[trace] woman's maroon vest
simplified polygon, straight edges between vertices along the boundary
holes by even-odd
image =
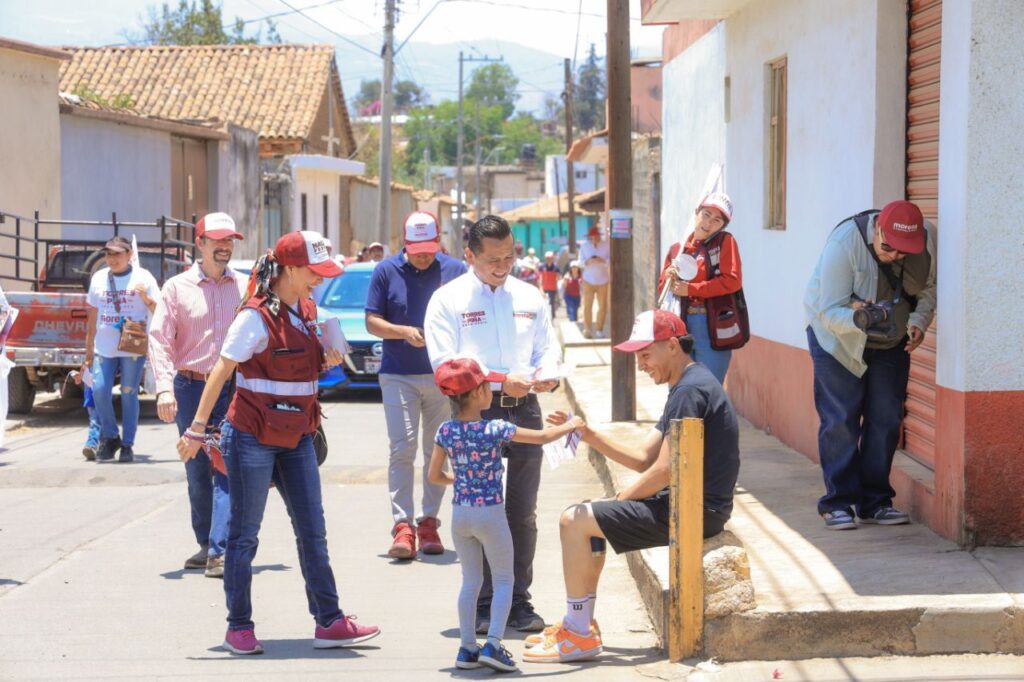
[[[286,448],[295,448],[302,436],[315,432],[320,422],[320,407],[317,398],[317,381],[322,368],[323,351],[314,326],[316,322],[316,306],[310,299],[300,298],[298,312],[309,329],[308,335],[295,328],[283,303],[277,316],[273,315],[265,304],[265,297],[252,297],[242,307],[256,310],[265,322],[269,335],[266,349],[238,366],[237,389],[226,416],[234,428],[254,435],[261,444]]]

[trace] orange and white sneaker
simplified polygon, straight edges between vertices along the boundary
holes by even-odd
[[[586,636],[576,634],[563,626],[547,637],[540,643],[526,650],[523,655],[524,662],[545,663],[570,662],[594,658],[603,651],[602,638],[593,630]]]
[[[545,638],[554,635],[562,626],[562,620],[554,624],[546,627],[542,633],[530,635],[525,638],[524,642],[528,648],[543,642]],[[591,621],[591,629],[599,637],[602,635],[596,619]]]

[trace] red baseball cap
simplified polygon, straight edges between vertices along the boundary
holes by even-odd
[[[406,219],[404,225],[404,243],[407,254],[437,253],[440,247],[440,235],[437,218],[430,212],[418,211],[410,214]]]
[[[274,249],[274,256],[279,265],[294,266],[308,266],[315,274],[328,278],[342,274],[343,270],[331,257],[332,246],[329,240],[319,233],[310,231],[295,231],[282,236],[276,243]]]
[[[627,341],[614,346],[614,350],[622,352],[636,352],[645,348],[655,342],[688,335],[685,323],[675,314],[665,310],[658,309],[643,312],[636,317],[631,335]]]
[[[719,210],[723,215],[726,223],[731,221],[733,209],[731,199],[723,192],[712,192],[705,197],[701,202],[698,208],[710,207]]]
[[[486,382],[504,382],[506,374],[495,372],[489,370],[475,359],[466,357],[458,357],[447,360],[438,367],[435,372],[435,381],[443,394],[451,396],[458,396],[473,390]]]
[[[923,216],[918,206],[911,202],[903,200],[899,200],[888,203],[881,211],[878,217],[878,223],[882,229],[886,244],[901,252],[909,254],[918,254],[924,251],[926,246],[926,235]]]
[[[228,214],[221,212],[214,212],[206,215],[197,222],[195,228],[195,235],[197,238],[202,237],[208,237],[215,240],[231,238],[242,240],[244,239],[243,235],[236,231],[236,227],[234,221]]]
[[[596,237],[594,236],[601,237],[601,231],[598,226],[594,225],[589,228],[587,235],[589,237]]]

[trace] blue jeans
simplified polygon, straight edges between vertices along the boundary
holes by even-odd
[[[566,294],[564,298],[566,305],[568,319],[573,322],[577,321],[578,310],[580,305],[580,296],[574,296]]]
[[[100,425],[101,439],[118,439],[118,426],[113,404],[112,394],[116,373],[120,370],[122,420],[123,430],[120,441],[125,447],[134,445],[139,416],[139,401],[138,392],[146,357],[139,356],[106,358],[96,355],[93,364],[93,394]]]
[[[902,342],[895,348],[886,350],[866,349],[863,358],[868,367],[865,376],[858,378],[821,347],[812,329],[806,330],[814,373],[814,399],[820,422],[818,441],[826,492],[818,501],[818,513],[838,510],[855,511],[863,518],[870,517],[881,507],[891,506],[895,492],[889,482],[892,459],[899,440],[909,375],[910,357]]]
[[[222,452],[227,466],[231,492],[231,515],[225,564],[224,585],[228,610],[229,630],[253,628],[251,596],[252,564],[259,544],[258,536],[267,499],[270,481],[274,482],[286,505],[295,535],[300,565],[305,584],[309,610],[318,625],[328,627],[342,615],[333,572],[329,560],[319,475],[311,435],[303,436],[294,450],[261,444],[253,434],[237,430],[226,421],[221,438]]]
[[[204,449],[200,449],[194,458],[185,463],[191,512],[191,523],[198,545],[209,545],[209,556],[214,557],[223,555],[226,549],[230,511],[230,503],[228,477],[214,469],[210,459]],[[190,426],[195,416],[206,382],[189,379],[176,373],[173,383],[174,396],[178,407],[176,422],[180,436]],[[223,388],[210,415],[209,425],[218,426],[224,419],[234,391],[233,382],[228,382]]]
[[[693,360],[702,363],[723,385],[725,380],[732,353],[731,350],[720,351],[712,349],[706,314],[687,314],[685,320],[687,331],[694,337],[694,345]]]

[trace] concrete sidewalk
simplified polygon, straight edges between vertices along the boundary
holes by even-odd
[[[741,467],[733,517],[727,527],[741,540],[748,554],[757,605],[755,610],[706,621],[705,653],[723,660],[789,658],[1003,652],[1024,653],[1024,548],[980,548],[968,553],[919,524],[891,527],[867,526],[848,532],[827,531],[816,513],[816,500],[823,486],[818,465],[741,420]],[[562,324],[566,361],[577,365],[567,389],[576,410],[597,428],[610,429],[622,440],[642,439],[660,415],[668,388],[655,386],[645,374],[637,373],[637,423],[611,423],[610,346],[577,345],[575,326]],[[664,548],[630,556],[630,565],[659,632],[667,593],[668,554]],[[592,457],[609,494],[628,485],[637,475],[593,452]]]

